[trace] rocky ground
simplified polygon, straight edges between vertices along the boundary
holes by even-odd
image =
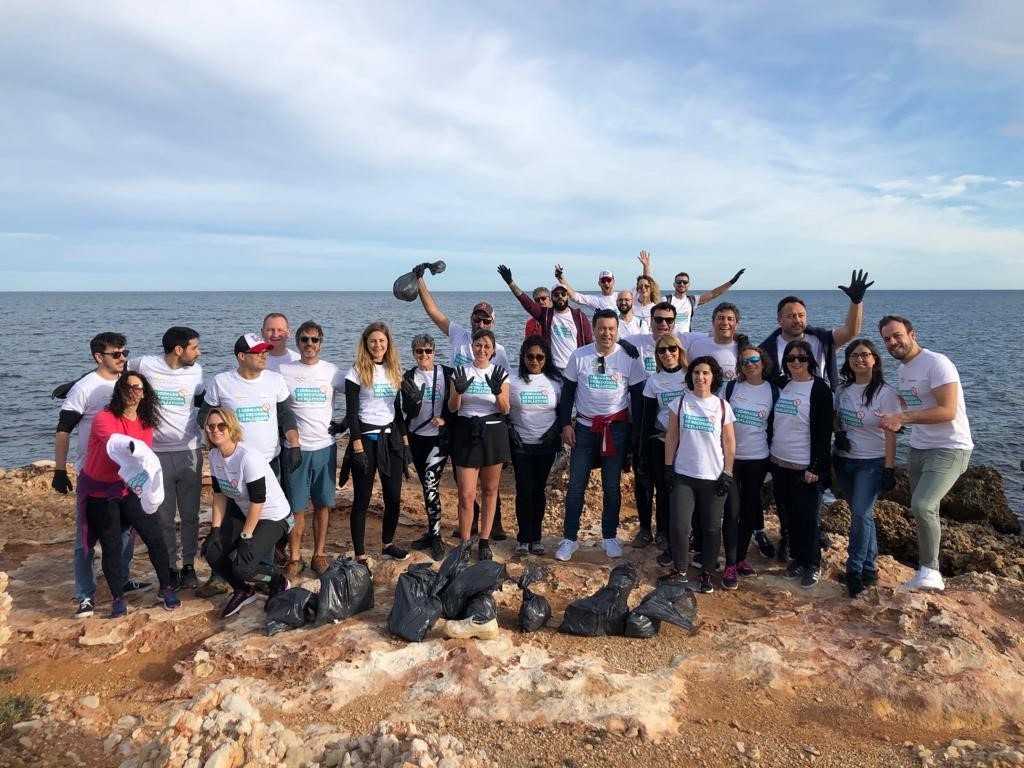
[[[697,629],[691,634],[666,624],[653,640],[572,637],[556,632],[566,604],[603,586],[612,565],[599,548],[599,490],[596,474],[589,491],[580,552],[569,565],[540,557],[548,578],[535,588],[551,601],[555,617],[542,631],[524,636],[516,630],[521,591],[510,581],[496,596],[502,635],[493,641],[445,640],[441,621],[421,644],[407,644],[388,635],[384,627],[398,574],[425,555],[415,552],[410,561],[373,563],[376,607],[343,623],[267,636],[260,602],[227,621],[219,618],[224,596],[206,600],[183,591],[183,608],[169,614],[156,606],[155,592],[132,594],[127,618],[107,620],[108,599],[101,585],[95,618],[74,620],[70,566],[72,503],[49,490],[49,469],[44,465],[6,472],[0,483],[0,765],[183,766],[190,768],[234,768],[241,765],[402,766],[793,766],[1024,765],[1024,594],[1022,541],[993,495],[998,474],[969,478],[943,511],[961,519],[948,521],[942,568],[949,573],[945,594],[910,594],[893,589],[913,572],[891,556],[881,558],[881,585],[850,601],[834,578],[844,567],[844,502],[824,515],[836,545],[825,553],[824,579],[806,591],[781,578],[782,564],[752,556],[759,575],[742,580],[739,591],[699,595]],[[898,499],[879,505],[879,533],[885,550],[912,561],[913,521]],[[636,605],[660,575],[655,548],[627,549],[626,557],[638,563],[642,578],[629,603]],[[351,495],[343,488],[329,531],[330,554],[350,551],[347,516]],[[420,534],[422,505],[414,488],[407,488],[399,542]],[[551,553],[557,542],[565,477],[554,477],[545,541]],[[522,570],[509,541],[494,546],[514,578]],[[454,493],[445,487],[445,531],[454,524]],[[636,528],[635,511],[626,508],[621,538],[630,539]],[[148,559],[139,547],[133,573],[148,576]],[[379,506],[374,506],[368,542],[379,536]],[[319,586],[309,570],[304,587]]]

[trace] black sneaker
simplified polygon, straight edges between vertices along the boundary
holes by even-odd
[[[123,592],[126,593],[136,591],[143,591],[148,589],[153,585],[149,582],[145,582],[137,580],[129,579],[123,586]]]
[[[848,593],[851,598],[855,597],[864,590],[864,586],[861,574],[857,573],[846,573],[846,584]]]
[[[680,581],[684,582],[688,579],[685,574],[673,568],[658,578],[657,581],[659,584],[671,581]]]
[[[382,551],[382,556],[385,557],[400,561],[405,560],[408,556],[408,552],[393,543],[386,545]]]
[[[772,558],[775,554],[775,547],[764,530],[754,531],[754,540],[762,556],[766,558]]]
[[[75,618],[84,618],[93,616],[95,607],[93,598],[85,597],[80,600],[78,604],[78,608],[74,615]]]
[[[171,585],[173,589],[178,589],[180,586],[180,572],[177,570],[172,568],[170,571]]]
[[[492,530],[490,537],[491,540],[498,541],[503,541],[508,539],[508,535],[502,527],[495,526]]]
[[[481,540],[479,543],[478,552],[478,561],[493,560],[493,555],[488,541]]]
[[[713,593],[714,589],[712,581],[712,575],[710,571],[704,570],[701,576],[699,590],[701,593],[708,594]]]
[[[865,569],[860,573],[861,581],[864,587],[876,586],[879,581],[879,570]]]
[[[428,530],[428,532],[410,543],[410,548],[417,550],[425,550],[431,548],[432,541],[432,537]]]
[[[655,545],[659,547],[666,547],[668,543],[667,535],[663,531],[659,531],[655,534],[654,541]]]
[[[432,559],[435,561],[442,561],[444,558],[446,553],[446,549],[442,539],[440,536],[432,536],[429,547],[430,547]]]
[[[804,567],[797,562],[793,560],[785,570],[783,574],[784,578],[791,580],[799,579],[804,574]]]
[[[820,576],[820,569],[816,567],[808,567],[804,569],[800,584],[801,587],[806,589],[814,587],[818,583]]]
[[[788,561],[788,542],[786,538],[781,538],[776,549],[776,559],[781,563]]]
[[[239,612],[241,608],[253,602],[257,599],[256,590],[249,586],[246,590],[234,592],[225,606],[222,612],[222,617],[227,618],[234,615]]]
[[[674,559],[670,551],[666,549],[661,553],[657,556],[656,561],[659,565],[666,567],[672,566],[674,562]]]
[[[196,589],[198,586],[198,578],[194,566],[190,564],[186,564],[182,568],[179,574],[179,588],[184,589]]]

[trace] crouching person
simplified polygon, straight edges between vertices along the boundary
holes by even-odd
[[[203,545],[203,554],[213,571],[225,579],[234,591],[222,612],[224,618],[234,615],[243,607],[256,599],[256,593],[251,584],[260,561],[273,550],[275,543],[288,533],[289,503],[269,464],[260,451],[247,449],[242,442],[242,430],[234,412],[228,408],[214,407],[209,411],[205,424],[213,493],[212,524],[210,533]],[[287,580],[278,574],[271,582],[271,595],[288,588]]]

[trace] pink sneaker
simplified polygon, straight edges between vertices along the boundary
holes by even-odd
[[[748,561],[744,560],[739,563],[736,567],[739,575],[744,577],[756,575],[755,569],[750,565]]]

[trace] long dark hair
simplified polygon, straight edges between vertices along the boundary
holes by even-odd
[[[866,406],[870,404],[877,393],[885,384],[882,359],[878,350],[872,341],[866,338],[859,338],[848,344],[845,350],[845,360],[840,370],[841,386],[847,387],[855,382],[856,377],[850,364],[851,353],[856,348],[862,346],[866,347],[874,359],[870,381],[865,388],[863,395],[862,404]]]
[[[519,358],[519,376],[523,382],[530,383],[529,372],[525,360],[527,350],[534,347],[540,347],[546,356],[541,372],[553,381],[562,381],[562,375],[554,365],[552,354],[549,346],[541,335],[531,335],[525,339],[521,347]]]
[[[813,376],[818,376],[817,365],[811,346],[806,340],[792,340],[786,344],[780,364],[782,371],[782,375],[787,378],[790,378],[788,367],[786,366],[784,358],[792,352],[797,351],[806,355],[809,359],[807,365],[809,373]]]
[[[106,408],[120,419],[124,414],[131,389],[128,378],[134,377],[139,379],[143,386],[143,397],[137,408],[138,419],[145,428],[155,428],[160,422],[157,399],[154,390],[146,377],[142,374],[126,368],[116,381],[110,402]]]

